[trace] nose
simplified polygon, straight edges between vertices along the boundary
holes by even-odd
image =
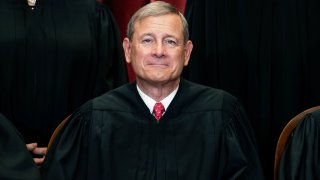
[[[159,58],[159,57],[163,57],[165,54],[165,48],[163,44],[164,43],[158,42],[154,44],[152,52],[153,55]]]

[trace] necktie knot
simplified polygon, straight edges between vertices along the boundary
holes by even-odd
[[[165,110],[165,109],[162,103],[161,102],[157,102],[154,106],[153,111],[155,118],[159,121],[162,116],[162,115]]]

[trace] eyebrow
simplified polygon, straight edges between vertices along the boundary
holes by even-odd
[[[176,36],[168,34],[165,34],[164,38],[173,38],[178,40],[179,38],[176,37]],[[140,36],[140,37],[149,36],[150,36],[154,37],[154,33],[145,33]]]

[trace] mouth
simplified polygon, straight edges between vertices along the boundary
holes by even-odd
[[[169,67],[168,64],[158,63],[152,63],[148,65],[156,68],[165,68]]]

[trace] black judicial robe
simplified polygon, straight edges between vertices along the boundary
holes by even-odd
[[[306,115],[304,119],[300,121],[290,137],[288,144],[287,144],[279,163],[279,169],[278,180],[313,180],[320,179],[320,155],[319,157],[320,149],[320,110],[318,110],[313,112]]]
[[[181,179],[185,180],[240,179],[250,179],[259,180],[264,179],[262,172],[253,134],[243,109],[236,98],[221,90],[206,87],[182,79],[178,92],[158,124],[140,97],[134,83],[120,87],[88,102],[75,112],[48,152],[45,162],[41,169],[44,180],[56,179],[63,180],[100,179],[125,180],[129,179],[142,180],[176,180]]]
[[[43,145],[47,145],[50,135],[59,122],[85,102],[127,82],[127,77],[124,57],[118,30],[111,13],[104,5],[99,4],[94,0],[37,0],[33,11],[27,4],[27,0],[0,0],[0,110],[17,128],[25,138],[26,142],[37,142]]]
[[[0,180],[40,180],[40,173],[38,168],[35,164],[29,152],[26,147],[23,137],[21,135],[17,130],[12,123],[1,114],[0,115]]]

